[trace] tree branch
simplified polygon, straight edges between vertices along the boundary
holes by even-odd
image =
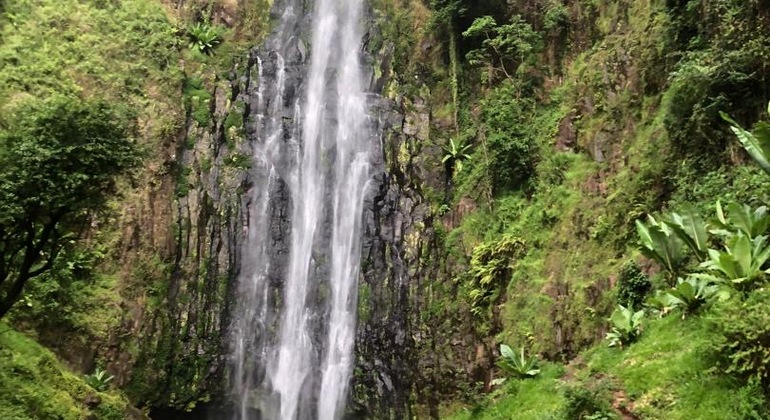
[[[18,299],[22,292],[25,284],[30,279],[44,272],[52,267],[56,256],[58,252],[55,247],[51,254],[49,259],[38,269],[32,271],[32,268],[39,259],[41,253],[52,237],[58,236],[57,231],[58,224],[67,212],[66,208],[60,208],[52,214],[50,220],[44,226],[39,239],[35,242],[35,232],[34,225],[30,222],[25,226],[27,234],[24,249],[24,258],[13,283],[2,301],[0,301],[0,319],[4,317]]]

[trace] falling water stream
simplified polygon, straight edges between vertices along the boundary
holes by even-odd
[[[242,252],[242,267],[232,331],[233,385],[236,419],[312,419],[331,420],[340,418],[345,407],[353,364],[362,215],[366,188],[371,176],[370,159],[377,137],[368,121],[367,102],[362,80],[361,56],[363,0],[316,0],[309,20],[313,26],[308,49],[299,38],[303,13],[300,0],[284,0],[277,29],[258,60],[259,83],[256,94],[257,119],[254,132],[253,186],[250,192],[248,234]],[[288,226],[285,240],[289,258],[277,261],[275,228],[283,185]],[[287,62],[287,51],[301,51],[299,62]],[[295,85],[289,88],[287,73],[297,73]],[[279,282],[271,281],[271,273],[278,269]],[[310,62],[304,62],[307,49]]]

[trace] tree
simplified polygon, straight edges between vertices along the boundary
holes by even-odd
[[[488,73],[486,82],[491,83],[497,79],[497,75],[502,73],[507,79],[511,79],[521,64],[525,63],[528,58],[542,49],[542,41],[540,36],[520,15],[516,15],[511,18],[510,23],[499,26],[492,16],[487,16],[476,18],[470,27],[462,33],[463,37],[470,39],[481,39],[480,48],[473,49],[467,53],[466,57],[470,65],[488,68]]]
[[[19,298],[27,281],[51,269],[61,249],[74,238],[81,234],[88,224],[89,216],[103,207],[107,199],[115,190],[115,179],[139,162],[138,148],[130,137],[131,119],[126,111],[119,111],[105,102],[62,96],[56,96],[46,100],[28,100],[13,108],[0,123],[0,319],[4,316]]]

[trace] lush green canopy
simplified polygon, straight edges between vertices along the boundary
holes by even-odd
[[[19,296],[26,281],[50,268],[68,236],[77,235],[85,227],[89,213],[100,208],[114,190],[116,177],[137,163],[138,159],[137,147],[130,137],[130,117],[104,102],[65,96],[56,96],[50,99],[24,101],[5,116],[0,129],[0,318],[6,313]]]

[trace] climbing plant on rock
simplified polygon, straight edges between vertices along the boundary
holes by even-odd
[[[517,257],[524,251],[524,243],[522,239],[511,235],[503,235],[499,240],[488,242],[475,247],[472,253],[469,273],[470,277],[468,296],[471,306],[471,311],[477,315],[482,315],[496,299],[499,295],[501,289],[511,277],[512,269]]]

